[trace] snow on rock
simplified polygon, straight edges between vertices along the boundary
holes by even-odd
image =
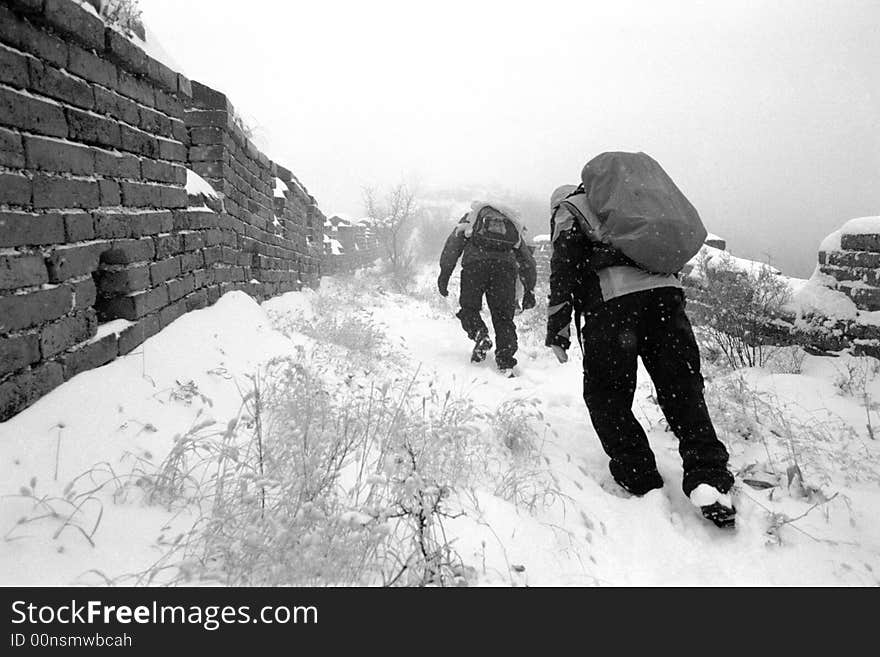
[[[534,237],[532,241],[537,244],[546,243],[550,242],[550,234],[541,234]]]
[[[848,221],[839,229],[833,232],[824,238],[820,244],[819,249],[820,252],[828,252],[841,250],[841,239],[845,235],[880,234],[880,216],[866,216],[852,219]]]
[[[275,179],[274,198],[286,198],[285,192],[289,192],[290,191],[286,184],[280,178],[276,177]]]
[[[203,195],[209,198],[218,199],[220,198],[212,186],[203,178],[200,175],[189,169],[186,169],[187,178],[186,179],[186,190],[188,195],[193,196]]]
[[[832,277],[822,273],[817,265],[811,278],[799,285],[784,308],[799,317],[812,315],[824,317],[829,319],[852,320],[856,319],[858,311],[854,302],[845,294],[833,288],[836,281]]]

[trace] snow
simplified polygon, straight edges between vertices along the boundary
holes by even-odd
[[[219,197],[217,193],[211,185],[206,180],[196,173],[189,169],[186,169],[187,178],[186,181],[186,190],[188,195],[196,196],[200,194],[210,198],[218,199]]]
[[[184,70],[171,55],[167,52],[154,32],[151,31],[148,25],[144,24],[146,41],[141,40],[137,35],[132,35],[128,37],[151,57],[157,60],[174,71],[185,74]]]
[[[35,476],[37,495],[59,495],[67,481],[99,463],[122,474],[138,457],[157,464],[173,446],[174,436],[203,421],[230,422],[242,402],[235,384],[273,357],[294,355],[311,340],[296,333],[283,334],[273,328],[273,318],[316,317],[324,311],[321,297],[347,304],[359,295],[405,363],[400,370],[390,361],[381,365],[407,380],[418,367],[426,386],[467,395],[479,408],[494,409],[515,398],[537,399],[546,425],[538,448],[559,490],[532,512],[482,487],[458,498],[466,515],[446,520],[443,527],[458,554],[474,573],[469,583],[487,586],[806,586],[877,585],[880,559],[880,446],[867,435],[862,398],[842,395],[835,383],[848,368],[863,366],[869,359],[805,357],[800,375],[758,369],[707,374],[708,390],[718,390],[710,408],[737,474],[738,530],[726,533],[707,522],[680,489],[682,470],[675,437],[664,429],[651,384],[641,367],[633,410],[646,430],[666,486],[641,498],[622,498],[607,492],[607,459],[589,422],[581,396],[582,370],[576,356],[560,365],[539,338],[524,329],[531,316],[520,315],[519,377],[500,378],[490,358],[479,366],[469,362],[469,346],[455,317],[458,279],[453,275],[448,299],[436,297],[433,269],[423,275],[424,296],[402,296],[362,272],[352,280],[323,278],[320,294],[310,290],[285,294],[260,304],[242,292],[228,292],[213,306],[184,315],[133,352],[101,368],[79,374],[0,427],[0,527],[8,539],[0,543],[0,586],[94,584],[148,567],[156,561],[156,536],[186,530],[195,517],[148,505],[136,498],[115,499],[111,486],[94,493],[82,519],[88,529],[102,511],[92,546],[70,527],[53,540],[58,525],[49,519],[17,525],[18,519],[33,513],[33,503],[16,495]],[[797,421],[830,428],[820,442],[794,434],[791,445],[772,433],[745,440],[723,423],[736,399],[722,387],[742,383]],[[189,381],[212,403],[174,401],[172,391]],[[791,452],[797,455],[804,477],[785,469]],[[865,393],[880,400],[880,380],[868,382]],[[769,488],[753,488],[741,482],[768,478]],[[345,519],[356,526],[369,519],[353,511]],[[119,331],[121,323],[101,330]]]
[[[845,294],[833,288],[836,282],[832,277],[822,273],[817,265],[812,276],[804,283],[798,285],[785,308],[799,317],[810,315],[821,316],[830,319],[851,320],[855,319],[859,313],[854,302]]]
[[[289,192],[289,188],[287,186],[280,178],[276,177],[275,179],[274,198],[286,198],[285,192]]]
[[[705,241],[726,241],[725,239],[719,236],[712,233],[708,233]]]
[[[691,502],[698,508],[711,505],[715,503],[719,503],[727,507],[731,507],[733,503],[729,494],[724,494],[707,484],[699,484],[691,493],[689,497]]]
[[[532,241],[537,244],[550,242],[550,234],[541,234],[534,237]]]
[[[708,245],[704,244],[699,251],[688,263],[694,267],[692,275],[700,276],[700,264],[705,261],[710,267],[717,266],[728,266],[734,269],[745,272],[752,275],[758,275],[761,271],[766,269],[776,274],[781,274],[779,270],[767,264],[734,256],[727,251]]]
[[[824,252],[837,251],[841,249],[841,239],[843,235],[880,234],[880,216],[867,216],[852,219],[848,221],[839,229],[826,236],[820,244],[819,251]]]

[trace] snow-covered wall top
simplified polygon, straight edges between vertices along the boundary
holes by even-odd
[[[125,354],[185,312],[213,303],[224,292],[237,288],[261,298],[297,288],[318,278],[324,219],[315,201],[290,171],[268,159],[246,136],[224,94],[192,81],[144,51],[143,42],[105,24],[90,5],[72,0],[5,0],[0,6],[0,422],[18,412],[70,377]]]

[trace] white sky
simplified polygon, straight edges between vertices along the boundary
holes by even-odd
[[[559,184],[576,181],[583,163],[603,150],[642,150],[657,158],[696,206],[709,230],[727,238],[733,253],[763,259],[765,251],[789,274],[810,275],[820,239],[851,217],[880,213],[880,0],[691,0],[513,1],[373,2],[235,0],[139,0],[145,20],[187,75],[226,93],[242,114],[261,129],[258,141],[270,157],[291,168],[317,198],[324,212],[361,213],[361,186],[416,178],[423,187],[496,184],[544,199]]]

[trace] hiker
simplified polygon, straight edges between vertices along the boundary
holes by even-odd
[[[707,235],[696,212],[657,163],[644,154],[606,153],[590,161],[582,171],[582,186],[560,186],[551,197],[551,229],[552,249],[546,344],[562,364],[568,359],[572,313],[583,353],[584,397],[594,428],[609,459],[611,477],[628,492],[639,497],[664,485],[645,433],[632,412],[637,372],[637,357],[641,359],[655,387],[658,404],[677,439],[684,469],[682,489],[707,519],[722,527],[734,525],[735,509],[729,494],[734,481],[727,467],[729,453],[716,436],[704,399],[698,347],[685,310],[685,297],[676,271],[694,254]],[[658,208],[669,209],[674,222],[684,217],[699,227],[693,235],[682,229],[689,244],[671,249],[673,259],[663,262],[663,231],[641,231],[643,243],[634,247],[632,236],[639,233],[621,224],[644,227]],[[624,253],[624,249],[642,260],[653,259],[654,272]]]
[[[514,315],[517,307],[516,282],[518,277],[523,286],[522,309],[526,310],[535,306],[534,290],[537,275],[534,257],[523,239],[524,231],[516,212],[499,204],[474,201],[470,212],[463,216],[446,241],[440,259],[440,272],[437,283],[440,295],[448,296],[448,282],[460,256],[461,258],[460,306],[457,316],[465,333],[475,343],[471,356],[471,362],[482,362],[493,345],[486,326],[481,316],[482,300],[485,294],[494,327],[496,347],[495,356],[498,369],[506,376],[514,376],[515,354],[518,346]]]

